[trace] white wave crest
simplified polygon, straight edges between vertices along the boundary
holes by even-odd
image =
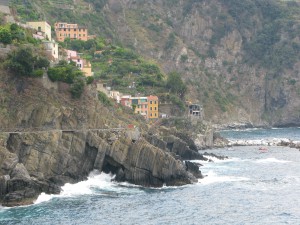
[[[214,183],[233,182],[244,181],[250,180],[249,178],[243,177],[225,176],[218,176],[215,172],[211,171],[210,170],[207,174],[207,176],[202,179],[199,179],[198,183],[205,185],[211,184]]]
[[[83,181],[73,184],[68,183],[63,186],[62,189],[61,193],[57,195],[41,193],[40,195],[34,203],[35,204],[37,204],[48,201],[55,197],[70,197],[82,195],[89,195],[94,193],[94,188],[104,189],[108,189],[116,185],[112,182],[113,176],[109,174],[101,173],[97,171],[92,171],[89,176],[87,180]]]
[[[255,163],[289,163],[292,161],[280,160],[279,160],[275,158],[267,158],[265,159],[260,159],[255,161]]]

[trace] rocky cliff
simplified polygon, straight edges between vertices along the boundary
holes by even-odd
[[[116,30],[120,40],[128,46],[132,46],[140,53],[148,57],[154,58],[167,72],[174,70],[180,71],[189,88],[186,98],[190,101],[203,103],[206,118],[216,123],[249,123],[255,125],[295,125],[300,124],[299,103],[299,87],[300,43],[299,37],[300,29],[299,19],[300,5],[296,2],[270,1],[241,1],[233,0],[193,1],[123,1],[109,0],[102,10]],[[118,6],[119,10],[113,10]]]
[[[59,193],[62,185],[68,182],[73,183],[86,179],[90,171],[97,170],[116,174],[115,181],[125,181],[144,186],[181,185],[192,183],[202,176],[197,166],[190,163],[186,164],[181,159],[205,158],[199,154],[192,142],[174,136],[154,135],[145,124],[143,119],[118,105],[106,107],[97,100],[93,91],[88,88],[80,100],[73,100],[67,90],[68,86],[59,83],[56,90],[51,86],[45,85],[44,78],[38,79],[21,78],[2,72],[1,79],[2,95],[0,121],[1,126],[0,137],[0,201],[2,205],[11,206],[32,203],[41,192],[52,193]],[[126,129],[129,123],[134,124],[139,128],[133,129]]]
[[[180,71],[188,87],[187,101],[201,103],[204,107],[206,119],[222,124],[238,123],[251,124],[257,126],[279,126],[300,124],[299,100],[300,90],[299,72],[300,68],[300,42],[299,38],[300,28],[299,20],[300,8],[298,1],[265,0],[189,0],[185,1],[177,0],[155,0],[147,1],[125,0],[104,0],[98,1],[90,0],[70,1],[64,5],[49,1],[34,0],[27,3],[26,7],[33,7],[38,17],[54,22],[58,20],[69,22],[76,22],[88,26],[92,32],[116,42],[120,42],[148,58],[155,60],[165,72]]]

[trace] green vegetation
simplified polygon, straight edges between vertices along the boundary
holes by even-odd
[[[43,56],[37,50],[30,47],[24,46],[22,46],[8,55],[7,60],[5,64],[8,69],[16,75],[18,76],[22,76],[37,77],[42,76],[43,73],[41,71],[42,68],[47,68],[50,64],[48,60]]]
[[[180,60],[182,63],[186,62],[188,59],[188,55],[184,54],[186,55],[181,55]]]
[[[113,105],[111,101],[106,95],[106,94],[100,91],[98,93],[98,100],[103,103],[103,104],[107,106],[111,106]]]
[[[176,37],[174,33],[170,33],[168,37],[167,41],[165,45],[165,50],[168,50],[173,48],[175,44],[176,40]]]
[[[23,21],[31,21],[38,20],[42,17],[34,7],[31,1],[16,0],[12,0],[10,3],[16,10],[17,11],[19,16],[22,20]]]
[[[73,82],[70,87],[70,91],[71,93],[73,98],[80,98],[84,90],[85,82],[84,78],[82,77],[78,77],[74,78]]]
[[[71,84],[78,78],[83,77],[83,74],[74,63],[69,63],[66,61],[60,61],[57,65],[48,69],[48,75],[51,81],[60,81]]]
[[[48,77],[49,77],[51,81],[55,82],[56,81],[61,81],[70,84],[70,91],[72,95],[72,97],[76,98],[80,98],[81,94],[83,93],[85,84],[89,84],[92,82],[92,78],[85,78],[82,71],[78,69],[78,67],[73,62],[69,63],[65,61],[61,61],[54,67],[52,67],[48,69]]]
[[[0,28],[0,42],[6,45],[7,44],[11,44],[12,40],[12,37],[10,32],[7,28],[1,27]]]
[[[182,98],[187,90],[187,88],[185,84],[183,82],[179,73],[175,72],[172,72],[168,74],[168,78],[166,83],[166,87],[173,93]]]
[[[7,44],[24,44],[28,43],[37,44],[39,43],[39,41],[32,38],[32,35],[29,30],[24,29],[20,27],[16,24],[8,24],[0,26],[0,43]]]
[[[229,22],[230,17],[223,21],[226,24],[230,24],[230,26],[234,26],[240,31],[243,36],[244,42],[244,49],[246,53],[244,59],[248,63],[252,65],[257,64],[263,67],[271,70],[275,73],[281,72],[284,68],[289,68],[299,59],[300,45],[295,39],[297,35],[300,31],[300,27],[295,24],[295,16],[300,14],[300,5],[269,0],[246,0],[242,1],[234,0],[222,0],[223,4],[228,8],[228,12],[235,22]],[[253,18],[254,15],[260,15],[261,28],[255,31],[256,35],[250,39],[246,38],[247,32],[257,26],[256,18]],[[216,44],[219,38],[225,35],[232,28],[228,27],[227,31],[217,28],[211,41],[212,44]],[[288,40],[281,39],[283,35],[290,38]]]

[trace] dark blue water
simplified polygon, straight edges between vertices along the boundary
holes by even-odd
[[[241,130],[231,130],[221,131],[220,133],[222,136],[227,138],[236,140],[237,139],[249,140],[266,139],[276,138],[281,139],[288,139],[296,141],[300,141],[300,127],[296,127],[292,128],[282,128],[262,129],[258,128]]]
[[[228,155],[230,159],[222,161],[214,159],[214,163],[200,162],[205,165],[200,170],[207,176],[196,184],[173,188],[149,189],[126,184],[118,184],[110,182],[110,176],[103,174],[92,174],[88,180],[77,184],[64,186],[64,190],[60,195],[54,196],[41,195],[37,204],[31,206],[15,208],[0,208],[0,224],[265,224],[300,224],[300,152],[296,149],[277,147],[269,147],[269,151],[265,153],[260,153],[256,146],[251,147],[233,147],[229,149],[209,150],[215,154]]]

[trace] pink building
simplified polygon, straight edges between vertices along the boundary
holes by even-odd
[[[92,76],[92,68],[91,64],[88,60],[84,59],[81,58],[79,54],[75,51],[71,50],[66,50],[66,53],[68,62],[73,61],[76,65],[85,75],[86,76]]]
[[[130,101],[131,96],[129,95],[125,96],[122,96],[120,102],[123,106],[130,107],[130,109],[132,105],[131,104],[131,99]]]

